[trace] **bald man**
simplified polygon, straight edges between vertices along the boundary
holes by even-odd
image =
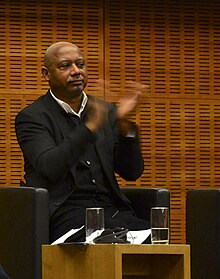
[[[134,181],[142,174],[144,165],[139,143],[138,131],[135,124],[127,120],[127,115],[136,108],[141,95],[145,87],[138,84],[133,85],[133,91],[123,97],[117,106],[86,94],[84,90],[87,84],[87,72],[85,58],[77,46],[68,42],[57,42],[49,47],[45,54],[42,73],[49,86],[49,91],[19,113],[16,118],[16,132],[18,141],[24,155],[25,167],[25,186],[46,188],[49,193],[50,225],[50,242],[52,242],[73,228],[78,228],[84,225],[86,207],[103,207],[105,214],[105,228],[123,227],[132,230],[149,229],[149,224],[145,221],[136,217],[129,201],[122,193],[115,177],[116,173],[126,180]],[[74,235],[67,241],[85,241],[84,229],[81,234]]]

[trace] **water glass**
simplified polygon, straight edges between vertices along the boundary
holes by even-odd
[[[151,208],[151,217],[150,221],[151,225],[151,243],[154,244],[169,244],[169,209],[166,207],[155,207]]]
[[[104,230],[104,208],[96,207],[92,208],[86,208],[85,226],[86,234],[86,242],[89,243],[93,243],[93,239],[99,236]]]

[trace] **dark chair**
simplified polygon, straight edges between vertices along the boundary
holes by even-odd
[[[13,279],[41,279],[41,243],[48,243],[49,235],[49,223],[48,200],[48,193],[45,189],[41,189],[17,187],[0,187],[0,263],[8,275]]]
[[[186,208],[186,241],[191,247],[191,279],[220,279],[220,189],[214,188],[216,189],[211,189],[192,189],[187,191]]]
[[[41,279],[41,245],[48,243],[49,235],[49,223],[48,200],[48,193],[45,189],[24,187],[0,187],[0,263],[9,276],[14,279]],[[147,220],[150,218],[150,208],[154,206],[169,206],[170,199],[168,190],[155,188],[154,189],[133,187],[131,188],[122,188],[122,190],[133,203],[134,209],[138,216]]]

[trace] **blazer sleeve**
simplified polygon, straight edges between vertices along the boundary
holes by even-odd
[[[123,179],[133,181],[140,177],[143,172],[144,168],[144,161],[142,156],[140,143],[138,131],[137,127],[135,123],[131,122],[131,125],[135,131],[135,137],[127,137],[120,134],[119,125],[116,116],[116,107],[114,113],[114,126],[113,130],[114,136],[114,166],[115,172],[123,178]]]

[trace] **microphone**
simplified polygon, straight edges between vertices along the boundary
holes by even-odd
[[[129,230],[124,228],[117,228],[113,229],[107,229],[102,232],[100,236],[99,236],[94,239],[93,240],[94,243],[129,243],[131,242],[127,241],[127,234]]]

